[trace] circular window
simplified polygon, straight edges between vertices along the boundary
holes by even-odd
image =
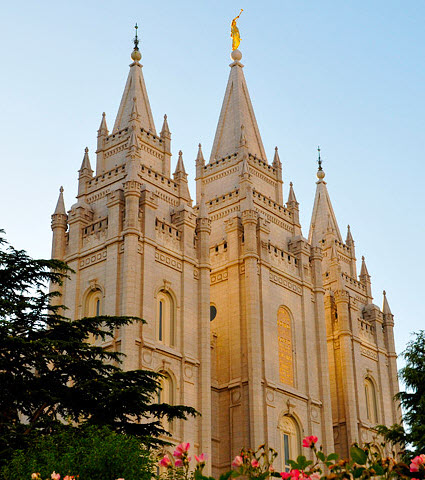
[[[215,306],[214,305],[210,305],[210,321],[212,321],[216,318],[217,312],[217,310]]]

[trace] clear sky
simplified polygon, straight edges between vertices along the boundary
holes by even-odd
[[[37,257],[49,257],[51,242],[50,216],[54,209],[60,184],[64,186],[67,209],[75,202],[78,172],[86,145],[90,148],[92,167],[95,163],[96,133],[104,110],[111,129],[124,87],[130,61],[134,23],[138,21],[144,74],[157,131],[161,128],[163,113],[167,113],[172,132],[173,167],[182,148],[194,198],[194,161],[199,141],[208,158],[229,72],[231,41],[229,35],[231,19],[244,7],[239,23],[245,75],[269,162],[273,159],[274,145],[278,145],[284,171],[284,198],[287,194],[289,181],[293,181],[300,207],[303,232],[307,236],[315,189],[317,144],[321,146],[328,188],[343,236],[350,223],[358,260],[365,254],[376,304],[382,306],[382,292],[385,288],[396,321],[395,334],[398,353],[404,348],[411,332],[425,327],[424,304],[424,166],[425,2],[421,0],[293,1],[216,0],[144,1],[22,1],[3,5],[0,20],[1,73],[0,78],[0,130],[2,170],[0,176],[0,226],[6,230],[9,242]]]

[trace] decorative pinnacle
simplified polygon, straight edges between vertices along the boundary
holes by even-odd
[[[85,147],[85,153],[88,153],[89,150],[88,147]]]
[[[386,292],[387,291],[383,290],[383,295],[386,296]]]
[[[322,163],[321,156],[320,151],[321,153],[320,147],[319,145],[317,149],[318,153],[318,159],[319,171],[320,171],[324,170],[322,168]]]
[[[64,189],[62,185],[59,190],[61,194],[62,193],[64,192]]]

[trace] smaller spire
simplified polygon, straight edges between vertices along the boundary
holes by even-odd
[[[331,254],[331,260],[336,261],[338,261],[337,251],[335,242],[332,243]]]
[[[247,157],[244,157],[242,163],[241,171],[240,176],[244,178],[249,178],[250,176],[249,169],[249,165],[247,159]]]
[[[62,185],[59,190],[60,191],[59,196],[56,207],[54,213],[54,215],[66,215],[66,213],[63,195],[63,193],[64,189]]]
[[[171,137],[171,132],[170,132],[167,119],[167,115],[165,113],[164,115],[164,119],[162,128],[160,134],[161,137]]]
[[[335,229],[333,224],[332,221],[331,216],[332,215],[328,214],[327,231],[329,233],[335,233]]]
[[[368,272],[365,261],[365,257],[363,255],[362,257],[362,262],[360,274],[360,277],[370,277],[369,273]]]
[[[201,143],[199,143],[198,147],[198,151],[196,159],[196,164],[199,165],[205,165],[205,160],[203,155]]]
[[[134,62],[139,62],[141,59],[141,55],[138,47],[139,43],[138,34],[138,26],[136,22],[134,29],[135,27],[135,36],[133,41],[134,43],[134,47],[131,57]]]
[[[106,115],[104,111],[102,114],[102,118],[98,131],[98,136],[105,135],[106,137],[109,133],[107,126],[106,119]]]
[[[311,229],[311,246],[314,247],[320,247],[318,238],[314,224],[312,224]]]
[[[352,246],[354,245],[354,241],[351,232],[350,225],[347,225],[347,233],[346,242],[345,242],[347,246]]]
[[[245,131],[245,128],[243,124],[241,126],[240,144],[240,146],[246,146],[247,142]]]
[[[130,115],[130,121],[136,121],[138,120],[140,116],[138,112],[137,105],[137,98],[134,96],[131,110]]]
[[[88,153],[89,151],[88,147],[86,147],[82,163],[79,171],[82,172],[85,170],[87,170],[91,173],[93,173],[90,162]]]
[[[205,200],[205,195],[203,191],[201,194],[200,204],[199,207],[198,218],[208,218],[208,213]]]
[[[288,197],[287,204],[293,204],[297,203],[297,200],[294,191],[293,187],[293,183],[291,182],[290,181],[290,186],[289,193]]]
[[[325,172],[324,172],[322,167],[321,150],[319,145],[317,149],[318,153],[318,161],[317,159],[318,165],[318,169],[317,176],[320,182],[321,181],[322,181],[325,176]]]
[[[388,314],[392,315],[392,313],[386,296],[386,292],[384,289],[383,294],[383,308],[382,310],[384,315],[388,315]]]
[[[275,150],[275,152],[273,162],[272,164],[274,168],[279,167],[282,165],[280,159],[278,151],[278,147],[276,145]]]
[[[178,154],[179,155],[178,160],[174,174],[174,175],[179,174],[187,175],[185,169],[183,160],[182,151],[180,150]]]
[[[140,145],[135,125],[134,124],[131,128],[131,132],[128,146],[129,154],[130,157],[133,158],[137,156],[140,156]]]

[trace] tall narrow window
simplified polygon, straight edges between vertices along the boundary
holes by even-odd
[[[376,392],[374,384],[370,378],[366,378],[364,382],[365,395],[366,405],[366,413],[368,421],[374,424],[378,423],[378,412],[377,403]]]
[[[279,424],[279,429],[281,433],[281,447],[282,469],[284,471],[289,472],[291,468],[288,460],[295,460],[300,452],[300,436],[298,426],[293,418],[288,416],[283,416]]]
[[[162,341],[163,339],[163,302],[161,299],[159,302],[159,340]]]
[[[161,379],[161,388],[159,392],[158,399],[158,403],[165,403],[171,405],[175,405],[174,383],[171,377],[168,373],[161,371],[160,373],[165,376]],[[171,433],[173,430],[173,422],[169,422],[164,418],[162,422],[162,426]]]
[[[91,317],[100,316],[102,313],[102,293],[99,289],[95,289],[97,290],[92,291],[87,295],[84,307],[84,316]]]
[[[173,299],[169,293],[164,291],[160,291],[157,297],[157,335],[158,341],[166,345],[171,346],[175,346],[175,312]]]
[[[278,338],[279,371],[279,381],[287,385],[294,386],[293,358],[292,331],[291,318],[289,312],[284,308],[280,306],[277,316]]]

